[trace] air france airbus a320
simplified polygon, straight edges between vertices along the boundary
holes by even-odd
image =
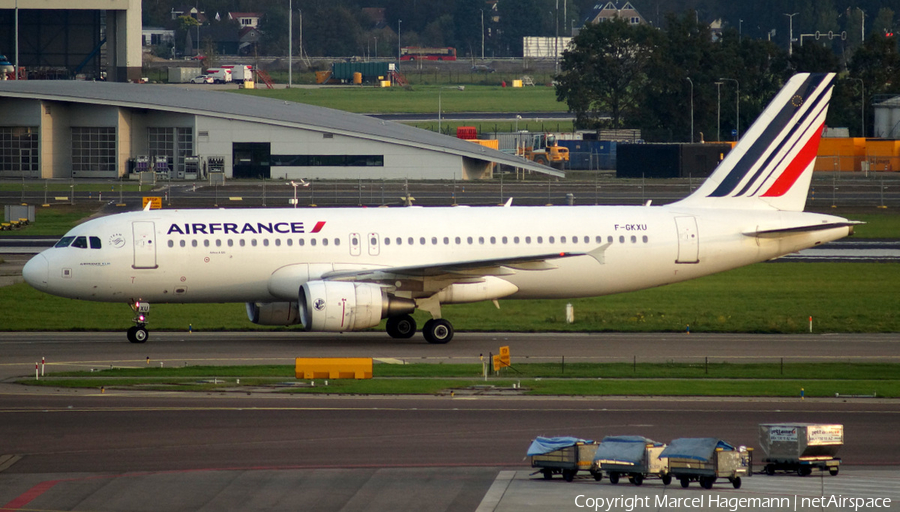
[[[147,210],[113,215],[83,223],[27,263],[23,271],[26,281],[40,291],[75,299],[129,303],[138,313],[127,337],[137,343],[147,341],[146,314],[150,303],[210,303],[245,302],[251,322],[266,325],[301,324],[306,331],[341,332],[372,328],[387,318],[386,331],[394,338],[413,337],[417,324],[410,314],[418,308],[432,314],[421,330],[429,343],[446,343],[453,337],[453,327],[441,314],[441,305],[489,300],[588,297],[638,290],[691,279],[771,259],[851,234],[854,222],[838,217],[803,212],[832,89],[833,75],[794,75],[706,182],[686,199],[664,206],[588,206],[403,208]]]

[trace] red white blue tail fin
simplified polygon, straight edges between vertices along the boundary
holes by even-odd
[[[790,211],[803,211],[805,205],[820,140],[832,92],[834,74],[797,74],[789,80],[739,142],[698,190],[677,204],[685,206],[742,209],[772,209]]]

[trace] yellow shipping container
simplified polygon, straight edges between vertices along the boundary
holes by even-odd
[[[297,379],[371,379],[373,374],[373,358],[295,358],[295,375]]]
[[[499,140],[495,139],[491,140],[471,139],[465,139],[472,142],[491,149],[499,150]]]
[[[519,80],[513,80],[512,83],[512,87],[517,88],[522,88],[523,86],[523,82],[520,78]]]
[[[900,170],[900,140],[867,139],[866,154],[869,165],[869,170],[882,172],[887,171],[896,171]]]
[[[866,140],[863,138],[823,138],[820,143],[815,166],[815,171],[845,171],[849,172],[861,170],[861,163],[865,158]]]

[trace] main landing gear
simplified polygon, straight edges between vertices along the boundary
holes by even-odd
[[[454,330],[452,324],[448,321],[444,319],[431,319],[426,322],[422,328],[422,332],[427,342],[434,344],[446,344],[453,338]],[[412,316],[405,314],[387,318],[386,331],[392,338],[399,339],[408,339],[415,335],[417,325]]]
[[[143,343],[147,341],[149,334],[146,328],[147,318],[150,308],[150,303],[137,301],[131,305],[135,315],[133,319],[135,325],[127,330],[127,339],[132,343]]]

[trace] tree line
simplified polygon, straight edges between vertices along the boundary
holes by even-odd
[[[732,26],[715,36],[692,10],[666,16],[666,30],[658,30],[650,26],[630,25],[619,19],[585,27],[573,41],[573,47],[563,55],[556,90],[558,99],[567,103],[580,128],[641,128],[645,139],[659,141],[699,141],[701,137],[706,141],[733,140],[737,132],[743,133],[790,76],[798,72],[839,72],[827,121],[828,126],[848,127],[854,136],[871,135],[873,102],[900,93],[900,58],[896,37],[873,33],[851,53],[836,54],[830,44],[815,43],[795,44],[790,52],[768,40],[744,37]],[[862,124],[870,128],[862,134]]]

